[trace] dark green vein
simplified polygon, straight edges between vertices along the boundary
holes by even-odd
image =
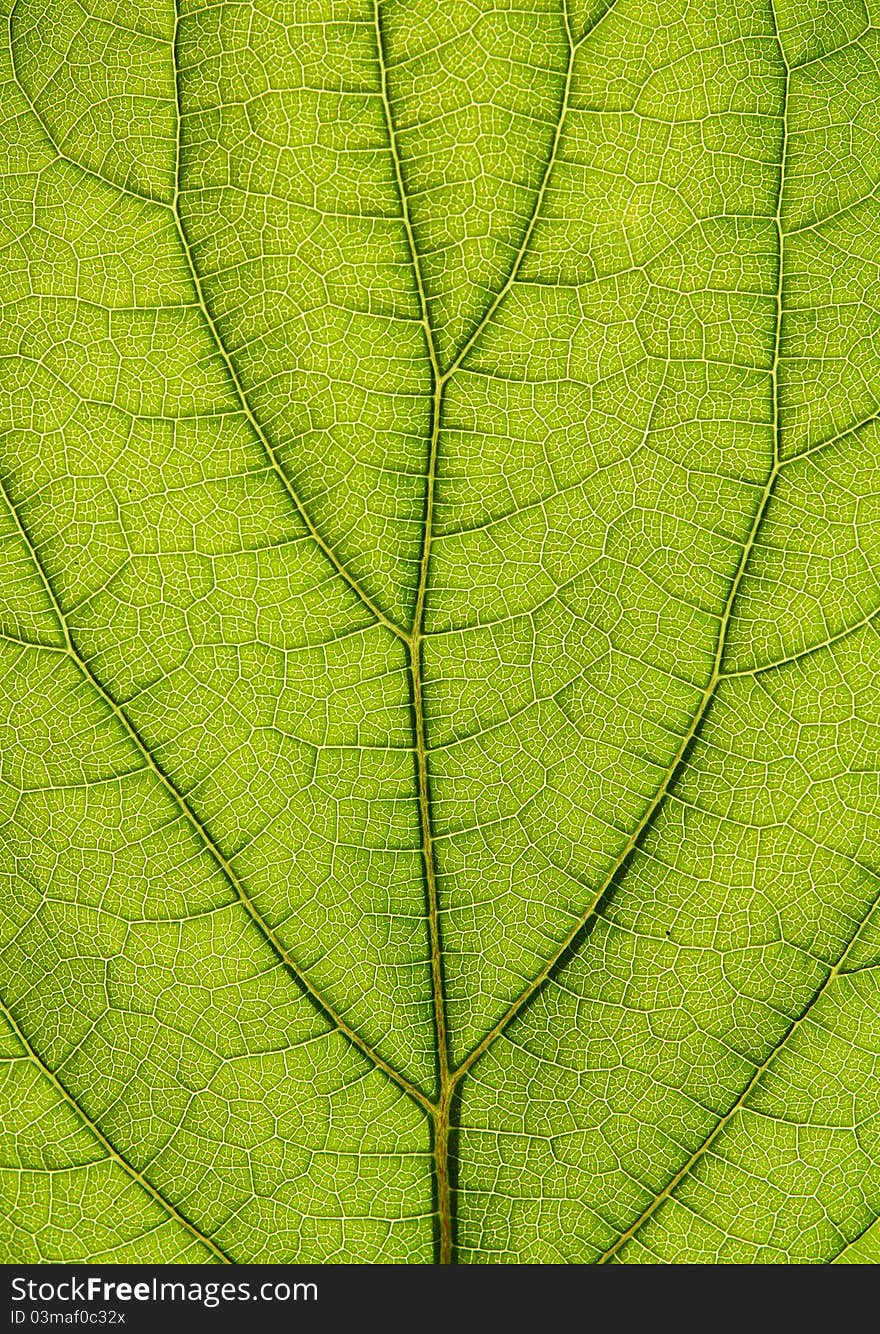
[[[689,727],[682,737],[657,791],[581,914],[537,975],[512,1003],[480,1043],[476,1045],[455,1071],[455,1078],[460,1079],[489,1048],[514,1019],[523,1012],[574,945],[648,831],[678,776],[687,754],[701,727],[723,676],[722,665],[735,602],[782,467],[780,444],[780,401],[778,373],[782,323],[783,244],[781,211],[786,159],[788,76],[787,71],[782,106],[782,142],[778,188],[774,218],[778,240],[775,325],[770,372],[772,411],[773,460],[734,574],[720,619],[712,668]]]
[[[456,1070],[455,1079],[461,1078],[489,1048],[495,1040],[527,1006],[575,943],[649,829],[679,773],[680,769],[710,707],[719,682],[724,676],[721,667],[734,603],[779,473],[779,467],[775,462],[768,477],[737,566],[720,620],[712,669],[689,727],[682,737],[658,789],[581,914],[537,975],[512,1003],[481,1042],[477,1044]]]
[[[433,1110],[434,1138],[434,1163],[439,1239],[438,1257],[441,1264],[452,1263],[454,1256],[454,1203],[451,1182],[450,1143],[450,1113],[461,1075],[453,1073],[450,1066],[444,989],[438,880],[432,826],[428,735],[424,692],[423,656],[425,612],[428,595],[434,507],[444,392],[515,282],[537,225],[563,134],[577,49],[617,1],[613,0],[577,43],[573,39],[566,4],[563,9],[568,42],[568,56],[561,100],[550,148],[523,236],[507,276],[449,367],[442,371],[433,327],[421,260],[413,224],[392,106],[379,0],[373,0],[381,96],[400,210],[416,287],[431,374],[432,396],[422,546],[415,609],[409,644],[418,793],[426,890],[434,1017],[440,1094]]]
[[[314,524],[305,505],[280,461],[274,447],[253,410],[232,358],[220,333],[206,298],[180,206],[181,192],[180,182],[182,157],[181,148],[182,117],[178,54],[180,23],[179,3],[175,0],[174,10],[175,22],[172,43],[172,57],[175,100],[176,141],[174,194],[171,207],[181,247],[199,307],[243,412],[273,471],[291,500],[296,511],[311,537],[335,570],[375,619],[400,639],[408,641],[408,633],[385,614],[348,569]]]
[[[851,1239],[833,1256],[827,1262],[828,1264],[841,1263],[843,1257],[848,1251],[859,1243],[880,1221],[880,1216],[876,1216],[871,1218],[861,1230]]]
[[[781,65],[784,71],[784,87],[782,105],[782,137],[776,205],[774,216],[777,240],[776,319],[771,371],[772,391],[774,461],[761,506],[753,526],[750,550],[771,496],[774,483],[782,467],[781,432],[781,408],[779,374],[783,314],[784,234],[781,222],[788,142],[788,109],[791,73],[776,25],[776,37]],[[837,963],[830,971],[825,981],[754,1073],[742,1093],[686,1162],[636,1220],[600,1258],[597,1263],[607,1263],[656,1211],[700,1160],[730,1120],[743,1105],[775,1056],[783,1047],[838,974],[852,946],[873,909],[874,904],[860,924]],[[748,554],[739,567],[744,572]],[[720,654],[716,660],[720,669]]]
[[[220,1246],[204,1233],[190,1220],[139,1170],[120,1152],[83,1108],[56,1073],[41,1058],[6,1003],[0,997],[0,1009],[27,1054],[28,1058],[52,1084],[64,1101],[68,1105],[115,1162],[135,1181],[173,1218],[184,1227],[219,1260],[226,1264],[236,1263]]]
[[[733,679],[748,676],[756,677],[770,671],[791,665],[844,641],[875,622],[880,614],[880,606],[853,624],[842,629],[821,642],[806,647],[785,658],[747,668],[726,670],[721,673],[721,679]]]
[[[56,141],[49,127],[19,75],[15,51],[13,28],[19,0],[14,0],[8,15],[8,37],[12,78],[27,107],[39,125],[50,147],[59,159],[83,174],[136,200],[140,203],[156,205],[168,211],[171,206],[170,201],[144,191],[141,191],[104,176],[100,172],[69,156]]]
[[[649,1220],[696,1166],[737,1113],[744,1108],[749,1098],[776,1058],[785,1048],[842,973],[848,956],[880,902],[880,893],[873,899],[842,953],[826,977],[757,1068],[743,1091],[687,1160],[632,1224],[595,1263],[602,1264],[611,1261]]]
[[[449,1112],[452,1093],[443,973],[438,885],[432,824],[428,746],[423,677],[423,631],[430,559],[440,425],[444,385],[428,303],[419,250],[415,238],[389,92],[385,45],[378,0],[374,0],[375,36],[381,95],[398,200],[417,293],[431,375],[431,410],[419,574],[412,626],[408,643],[417,790],[426,904],[438,1081],[438,1100],[432,1112],[433,1161],[438,1230],[438,1263],[450,1264],[453,1256],[453,1210],[449,1164]]]
[[[293,958],[274,930],[255,905],[233,867],[214,840],[188,800],[161,766],[123,707],[116,701],[93,671],[87,660],[79,650],[67,619],[38,551],[4,485],[0,480],[0,492],[24,542],[52,607],[69,656],[83,677],[116,718],[143,758],[146,764],[191,827],[232,891],[277,957],[326,1018],[374,1065],[380,1069],[423,1108],[431,1106],[426,1096],[401,1073],[395,1069],[354,1029],[343,1018],[315,987]]]
[[[563,0],[562,10],[568,47],[568,57],[565,71],[562,96],[550,150],[521,242],[506,279],[488,305],[483,315],[464,343],[444,376],[448,380],[462,367],[468,355],[497,312],[503,301],[514,285],[524,262],[542,211],[553,169],[557,162],[570,102],[572,80],[577,52],[614,8],[617,0],[610,0],[578,40],[574,39],[569,17],[567,0]]]
[[[406,632],[385,614],[351,573],[314,524],[305,505],[279,461],[275,450],[254,412],[206,302],[179,206],[180,192],[180,115],[176,51],[179,16],[175,21],[175,30],[171,48],[176,95],[175,102],[176,124],[176,159],[174,193],[170,201],[131,188],[102,174],[63,152],[18,73],[13,32],[13,17],[18,4],[16,0],[9,14],[8,35],[12,73],[15,84],[54,152],[74,169],[110,188],[144,203],[157,206],[171,214],[194,291],[197,306],[206,323],[240,408],[265,454],[268,464],[284,488],[309,535],[337,573],[376,620],[401,639],[407,640]]]

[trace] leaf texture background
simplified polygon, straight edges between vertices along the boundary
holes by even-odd
[[[880,8],[875,0],[327,0],[19,1],[4,8],[0,362],[0,902],[1,1253],[7,1261],[436,1263],[872,1263],[880,1259],[880,764],[880,472],[878,457],[880,258]]]

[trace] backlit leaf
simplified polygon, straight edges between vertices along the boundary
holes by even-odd
[[[871,0],[220,0],[14,0],[2,57],[0,405],[0,1022],[2,1257],[8,1261],[434,1263],[872,1263],[880,1259],[880,466],[880,121],[880,5]]]

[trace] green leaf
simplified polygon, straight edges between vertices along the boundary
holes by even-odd
[[[3,53],[0,560],[2,1258],[12,1261],[613,1263],[868,1263],[880,1260],[880,468],[880,133],[880,8],[876,0],[385,0],[221,1],[15,0]]]

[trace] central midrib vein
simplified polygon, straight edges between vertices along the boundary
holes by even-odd
[[[437,1056],[438,1099],[432,1111],[434,1173],[439,1236],[439,1263],[451,1264],[453,1245],[451,1188],[449,1166],[449,1111],[451,1094],[437,878],[432,829],[427,735],[424,705],[422,646],[432,531],[441,406],[445,381],[442,374],[429,313],[426,290],[404,182],[388,88],[388,74],[379,4],[381,0],[373,0],[376,42],[382,102],[397,191],[415,284],[431,375],[431,409],[426,476],[422,546],[412,628],[407,642],[415,743],[419,819],[426,890],[433,1016]]]
[[[614,0],[575,43],[564,7],[569,49],[563,96],[550,152],[520,247],[506,279],[451,364],[442,372],[431,324],[419,252],[415,239],[392,113],[378,0],[373,0],[383,105],[402,217],[416,283],[432,378],[432,399],[426,489],[424,533],[413,625],[409,640],[415,726],[420,818],[428,898],[432,985],[440,1086],[438,1101],[433,1105],[435,1173],[439,1222],[439,1263],[452,1263],[454,1242],[449,1156],[450,1104],[460,1081],[540,989],[577,939],[653,822],[708,711],[722,676],[722,665],[733,608],[781,470],[779,376],[782,317],[783,239],[781,216],[787,146],[787,104],[790,73],[779,43],[786,74],[782,113],[783,137],[774,221],[778,240],[776,310],[770,378],[771,385],[773,453],[771,466],[733,577],[721,615],[711,670],[695,713],[650,803],[576,923],[536,977],[522,991],[484,1038],[455,1069],[450,1069],[446,1025],[437,880],[432,834],[428,750],[423,698],[422,651],[441,413],[445,386],[457,372],[517,278],[538,218],[558,150],[568,106],[576,50],[613,7]],[[726,1118],[720,1122],[680,1175],[684,1175],[718,1133]],[[764,1067],[760,1068],[737,1104],[745,1100]],[[626,1234],[633,1236],[648,1213]]]
[[[428,740],[424,705],[423,658],[424,626],[432,536],[441,415],[445,387],[461,367],[517,277],[539,217],[558,149],[568,108],[575,53],[599,19],[575,43],[568,18],[566,3],[562,7],[569,49],[561,101],[548,156],[518,250],[505,279],[446,370],[442,369],[431,320],[419,248],[416,242],[388,86],[388,71],[380,12],[380,0],[373,0],[377,53],[384,115],[396,186],[415,284],[431,375],[431,401],[422,546],[412,628],[407,640],[411,681],[421,840],[426,885],[433,1014],[437,1049],[438,1098],[432,1105],[434,1169],[439,1238],[438,1263],[452,1264],[454,1247],[452,1190],[450,1176],[450,1109],[456,1089],[471,1063],[469,1059],[454,1070],[450,1065],[442,960],[442,945],[436,863],[432,830]],[[616,0],[611,0],[600,19],[612,8]]]

